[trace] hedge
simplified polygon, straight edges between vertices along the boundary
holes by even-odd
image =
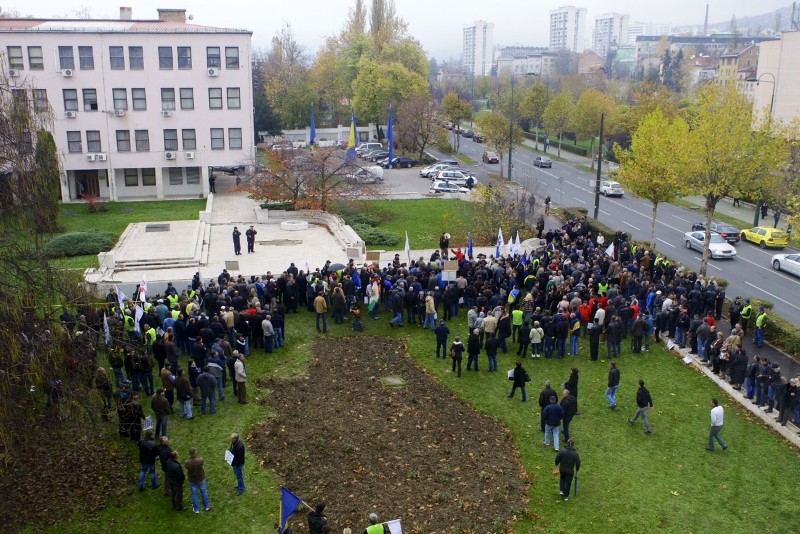
[[[400,239],[399,237],[393,234],[366,224],[360,223],[356,223],[351,225],[360,238],[364,241],[367,246],[380,246],[391,247],[395,246],[399,243]]]
[[[58,258],[97,254],[101,252],[111,250],[115,245],[118,237],[113,233],[102,231],[93,231],[91,232],[74,232],[61,235],[52,239],[45,245],[44,250],[45,254],[50,257]]]

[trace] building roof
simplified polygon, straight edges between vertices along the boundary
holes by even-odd
[[[73,19],[0,19],[0,33],[36,32],[51,33],[231,33],[252,34],[251,30],[214,27],[168,21],[155,20]]]

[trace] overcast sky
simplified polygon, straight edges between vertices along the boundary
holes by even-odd
[[[231,0],[217,1],[143,0],[137,1],[79,0],[74,3],[62,0],[10,0],[2,3],[4,9],[15,9],[22,14],[38,17],[67,16],[72,17],[83,8],[87,9],[93,18],[117,18],[120,5],[132,6],[134,19],[156,19],[158,7],[186,8],[196,24],[247,29],[253,31],[253,48],[267,48],[271,38],[286,21],[290,24],[300,43],[313,55],[327,36],[338,34],[354,0]],[[395,0],[396,11],[408,24],[409,33],[419,40],[427,52],[440,60],[460,58],[463,25],[480,19],[495,23],[495,45],[546,46],[548,41],[549,11],[572,2],[553,0]],[[631,20],[673,25],[703,24],[706,2],[690,0],[587,0],[571,4],[587,8],[587,39],[590,39],[595,16],[609,12],[629,13]],[[710,4],[710,22],[730,21],[732,14],[738,18],[772,12],[791,3],[786,0],[712,0]]]

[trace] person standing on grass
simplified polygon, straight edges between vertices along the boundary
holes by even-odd
[[[577,413],[577,401],[575,396],[571,394],[570,389],[565,388],[562,393],[562,399],[560,403],[563,410],[563,433],[565,441],[570,439],[570,424],[573,418]]]
[[[498,362],[497,355],[500,344],[499,338],[495,336],[490,336],[492,337],[487,338],[485,342],[484,349],[487,355],[488,359],[488,368],[489,372],[497,372],[498,368]]]
[[[198,515],[200,512],[198,493],[202,498],[203,504],[205,512],[211,510],[207,489],[206,479],[204,469],[204,461],[202,457],[198,457],[195,448],[189,449],[189,459],[184,463],[188,474],[189,481],[192,498],[193,512]]]
[[[572,483],[574,476],[579,470],[581,465],[580,456],[574,448],[574,439],[568,439],[566,443],[566,449],[559,451],[555,458],[555,465],[558,466],[560,475],[560,495],[563,497],[564,501],[568,501]]]
[[[452,372],[457,374],[460,379],[461,376],[461,365],[463,358],[463,353],[465,349],[464,345],[461,341],[459,336],[456,336],[452,345],[450,349],[450,356],[452,360]]]
[[[155,438],[158,439],[162,435],[166,435],[168,432],[169,417],[171,413],[171,408],[168,401],[165,396],[165,392],[164,388],[158,388],[151,401],[151,407],[156,417],[155,432]]]
[[[511,378],[513,381],[512,389],[509,395],[509,398],[513,398],[518,387],[521,390],[522,402],[527,402],[526,389],[526,383],[530,378],[526,370],[522,366],[521,362],[517,362]]]
[[[168,496],[171,495],[169,478],[167,476],[167,471],[168,463],[172,453],[172,450],[170,446],[168,436],[162,436],[160,445],[158,447],[157,452],[161,468],[164,475],[164,496]]]
[[[645,434],[652,434],[652,430],[647,417],[647,409],[653,407],[653,403],[652,398],[648,390],[646,389],[644,381],[640,379],[639,382],[639,389],[637,390],[636,401],[638,408],[633,418],[628,420],[629,424],[633,426],[637,418],[641,416],[645,429]]]
[[[477,327],[468,338],[467,347],[468,359],[467,370],[470,371],[474,362],[475,371],[479,371],[478,363],[478,359],[481,348],[480,331]]]
[[[559,438],[561,422],[564,414],[564,410],[558,403],[557,396],[550,396],[549,405],[545,407],[542,413],[545,424],[545,434],[543,443],[546,447],[550,445],[550,436],[553,435],[553,445],[556,452],[560,450]]]
[[[146,430],[144,439],[138,441],[139,454],[141,469],[138,480],[138,486],[140,491],[144,490],[147,474],[150,473],[151,481],[151,488],[155,489],[159,487],[155,466],[156,458],[158,458],[158,448],[153,439],[153,434],[152,430]]]
[[[617,405],[616,400],[616,396],[620,381],[620,372],[616,365],[616,361],[611,361],[608,379],[608,387],[605,395],[608,401],[610,410],[614,410]]]
[[[238,354],[238,356],[234,363],[234,378],[236,385],[236,391],[238,398],[238,402],[241,404],[247,404],[246,385],[247,378],[244,361],[244,357],[242,354]]]
[[[172,451],[170,458],[167,463],[166,472],[166,477],[169,482],[170,491],[171,493],[172,509],[175,511],[181,511],[185,510],[183,503],[183,486],[185,479],[183,468],[179,462],[179,458],[178,451]]]
[[[531,330],[527,322],[523,322],[523,324],[518,328],[517,333],[517,341],[519,345],[518,349],[516,353],[517,356],[526,357],[527,351],[530,345],[530,334]]]
[[[724,421],[724,411],[722,406],[720,406],[717,399],[712,399],[712,408],[710,413],[711,423],[709,438],[709,444],[707,448],[708,452],[713,452],[715,449],[715,439],[719,444],[724,452],[728,447],[719,434],[722,429]]]
[[[540,407],[541,411],[540,418],[540,428],[541,432],[545,432],[544,410],[550,403],[550,398],[556,396],[556,393],[553,389],[549,380],[544,381],[544,387],[539,396],[538,403]]]
[[[437,360],[440,356],[440,349],[441,351],[441,357],[444,359],[447,355],[447,341],[450,331],[446,324],[444,320],[440,320],[438,325],[434,331],[436,338],[437,345],[436,350],[436,354]]]
[[[233,460],[231,464],[237,481],[237,495],[240,496],[245,492],[245,484],[243,472],[245,463],[245,448],[244,444],[237,433],[233,433],[230,437],[231,444],[229,450],[233,455]]]
[[[314,309],[316,314],[316,328],[319,333],[327,333],[327,315],[328,309],[327,302],[324,296],[324,291],[319,291],[313,302]],[[320,321],[322,322],[322,326],[320,326]]]

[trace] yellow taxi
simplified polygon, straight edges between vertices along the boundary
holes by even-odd
[[[759,245],[762,249],[767,247],[776,248],[783,248],[787,246],[789,241],[788,234],[779,229],[760,226],[742,230],[740,236],[743,241],[749,241]]]

